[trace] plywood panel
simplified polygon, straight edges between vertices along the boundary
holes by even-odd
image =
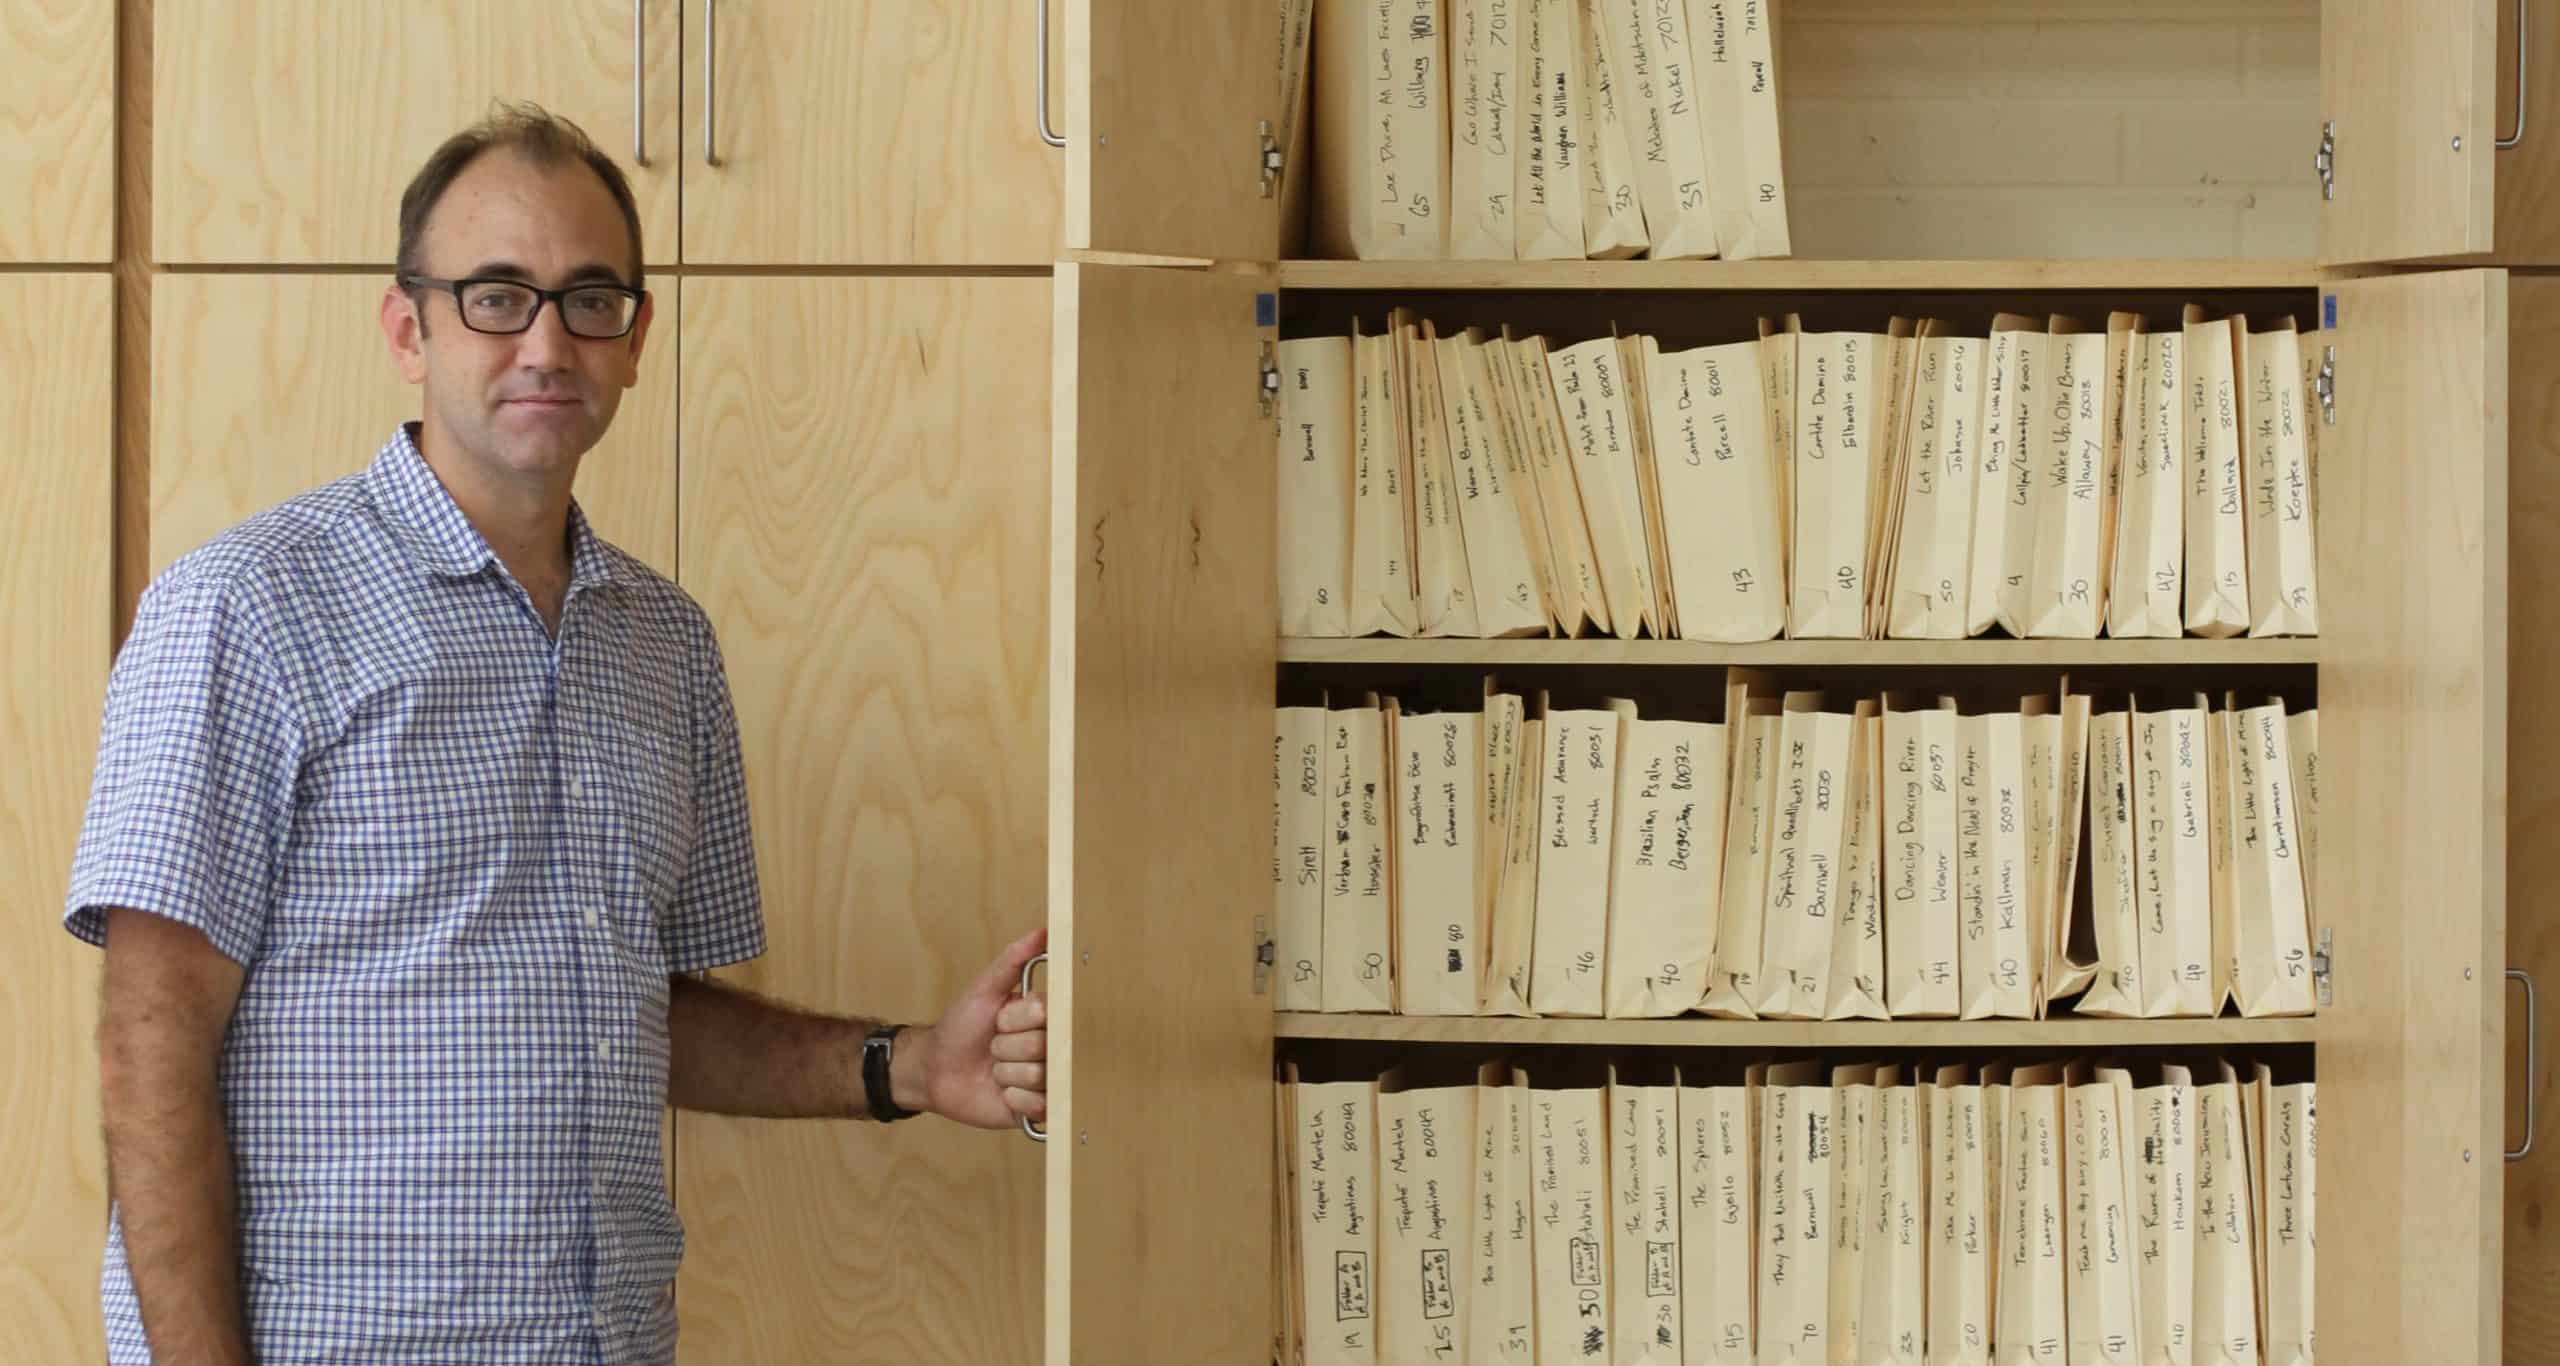
[[[1776,6],[1782,127],[1796,252],[1805,258],[2308,257],[2315,248],[2318,196],[2311,158],[2318,125],[2318,0],[2278,0],[2254,5],[2135,5],[2074,0],[1789,0]]]
[[[1079,250],[1266,261],[1278,252],[1278,200],[1261,196],[1258,124],[1280,127],[1277,61],[1280,7],[1263,0],[1089,0],[1069,8],[1066,75],[1068,166],[1066,245]]]
[[[1247,1362],[1269,1353],[1272,1002],[1254,989],[1254,929],[1269,897],[1255,850],[1268,848],[1269,725],[1273,672],[1275,482],[1271,418],[1257,414],[1256,291],[1270,287],[1264,275],[1063,264],[1058,270],[1057,437],[1052,469],[1049,835],[1051,1118],[1046,1359],[1050,1362]]]
[[[2506,1169],[2504,1350],[2507,1363],[2560,1363],[2560,1304],[2549,1291],[2560,1279],[2560,1104],[2552,1083],[2560,1054],[2560,911],[2550,896],[2560,885],[2560,636],[2534,607],[2560,595],[2560,279],[2518,276],[2510,281],[2509,549],[2508,881],[2513,894],[2507,921],[2507,963],[2533,973],[2543,991],[2544,1018],[2536,1072],[2528,1073],[2522,992],[2509,998],[2505,1146],[2522,1146],[2528,1091],[2539,1103],[2534,1153]]]
[[[0,254],[0,262],[107,263],[113,251],[116,0],[0,0],[0,136]]]
[[[2498,97],[2493,118],[2499,137],[2521,134],[2516,146],[2495,152],[2495,260],[2518,265],[2560,265],[2560,9],[2543,0],[2521,2],[2496,4]],[[2519,124],[2516,48],[2520,35],[2525,47],[2524,120]],[[2520,11],[2524,19],[2522,35],[2517,31]]]
[[[410,4],[345,3],[341,0],[155,0],[153,251],[162,262],[388,264],[396,253],[398,196],[439,142],[484,114],[493,99],[531,100],[576,122],[625,168],[639,204],[648,261],[673,262],[677,250],[679,18],[676,0],[441,0]],[[646,23],[642,68],[634,65],[634,23]],[[633,164],[644,136],[649,165]]]
[[[1045,718],[1043,659],[1047,426],[1048,280],[907,278],[685,280],[682,578],[718,629],[741,722],[770,950],[721,976],[813,1008],[908,1020],[928,1019],[1004,945],[1041,921]],[[687,1362],[1036,1362],[1042,1157],[1019,1133],[961,1131],[930,1117],[895,1126],[679,1116],[677,1179],[689,1250],[677,1293]]]
[[[0,978],[0,1324],[8,1324],[5,1354],[27,1361],[94,1361],[102,1356],[95,1282],[106,1209],[94,1045],[99,956],[60,929],[59,917],[98,739],[112,612],[111,276],[0,275],[0,448],[13,453],[0,470],[0,621],[7,622],[8,646],[0,679],[0,861],[0,957],[11,966]]]
[[[1035,6],[1027,0],[832,0],[826,4],[687,1],[684,135],[684,259],[713,264],[1045,264],[1055,256],[1066,152],[1043,144],[1037,132]],[[1058,86],[1065,0],[1051,5],[1052,88]],[[716,79],[707,110],[702,98],[706,53]],[[706,128],[718,162],[706,162]]]
[[[2318,523],[2323,619],[2320,734],[2325,783],[2318,923],[2336,935],[2336,1000],[2319,1013],[2320,1190],[2322,1239],[2348,1255],[2323,1259],[2317,1284],[2320,1337],[2381,1361],[2498,1360],[2503,1042],[2500,1002],[2507,896],[2508,629],[2507,280],[2504,272],[2462,270],[2337,283],[2337,425],[2321,429]]]
[[[2337,143],[2336,195],[2321,206],[2319,257],[2341,263],[2438,257],[2491,250],[2497,167],[2492,128],[2496,105],[2496,10],[2511,0],[2323,0],[2321,36],[2324,119],[2335,119]]]
[[[161,274],[153,280],[149,563],[154,576],[176,557],[246,517],[307,488],[365,467],[399,423],[418,417],[423,395],[404,383],[379,328],[377,305],[386,281],[374,275]],[[656,294],[658,312],[636,387],[626,391],[612,429],[582,463],[576,494],[595,532],[663,572],[674,572],[676,292],[662,287]]]

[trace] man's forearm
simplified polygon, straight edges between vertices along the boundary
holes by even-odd
[[[210,1068],[156,1066],[148,1055],[105,1069],[102,1103],[109,1173],[141,1319],[157,1361],[223,1364],[249,1362],[237,1246],[235,1175],[222,1109]]]
[[[730,986],[679,976],[671,982],[669,1017],[671,1103],[682,1109],[751,1116],[868,1118],[869,1106],[861,1075],[861,1043],[878,1022],[866,1018],[830,1016],[797,1010]],[[908,1109],[924,1109],[920,1081],[912,1064],[924,1030],[910,1029],[898,1038],[893,1098]]]

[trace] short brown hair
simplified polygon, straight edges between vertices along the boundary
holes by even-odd
[[[625,221],[631,244],[631,285],[642,285],[642,230],[633,192],[621,169],[577,125],[530,102],[499,102],[484,119],[447,139],[432,154],[406,187],[400,200],[396,268],[402,278],[423,273],[423,235],[429,215],[457,177],[483,153],[506,149],[545,169],[579,160],[595,173],[615,201]]]

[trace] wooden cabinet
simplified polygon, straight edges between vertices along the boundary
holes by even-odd
[[[0,205],[0,263],[106,263],[114,252],[116,0],[0,0],[0,127],[10,131],[0,142]]]
[[[1268,848],[1275,492],[1271,421],[1257,412],[1257,294],[1267,283],[1257,275],[1062,264],[1057,270],[1057,425],[1050,513],[1050,743],[1046,809],[1051,973],[1047,1362],[1249,1362],[1269,1351],[1271,1014],[1254,959],[1255,908],[1270,902],[1258,849]]]
[[[150,573],[249,515],[317,484],[364,468],[399,423],[418,418],[424,396],[403,381],[379,328],[378,303],[387,280],[373,275],[166,274],[154,278],[149,506]],[[664,573],[674,573],[677,293],[661,287],[637,386],[625,392],[609,434],[582,461],[576,494],[595,532]]]
[[[2321,1339],[2395,1360],[2488,1361],[2499,1358],[2504,1042],[2500,1001],[2507,944],[2508,279],[2504,271],[2456,271],[2334,283],[2337,419],[2320,433],[2319,570],[2324,612],[2320,671],[2323,859],[2318,923],[2336,936],[2338,988],[2317,1019],[2321,1151],[2319,1229],[2332,1248],[2392,1250],[2388,1258],[2325,1258],[2316,1289]]]
[[[823,4],[762,0],[685,0],[685,129],[670,153],[684,161],[684,260],[717,265],[1044,265],[1055,256],[1066,153],[1042,141],[1036,100],[1038,62],[1061,69],[1064,0],[1049,8],[1024,0],[852,0]],[[1049,42],[1037,27],[1041,10],[1049,10]]]
[[[2321,10],[2323,129],[2333,136],[2334,195],[2323,205],[2320,256],[2324,262],[2413,261],[2440,258],[2528,265],[2560,263],[2560,130],[2560,7],[2549,0],[2460,0],[2424,4],[2403,0],[2324,0]]]
[[[0,619],[9,623],[8,664],[0,672],[0,755],[0,866],[11,870],[0,903],[0,951],[11,965],[9,985],[0,996],[0,1178],[0,1321],[9,1324],[9,1353],[40,1361],[90,1361],[102,1357],[94,1256],[65,1253],[97,1246],[106,1199],[95,1070],[96,954],[60,930],[61,901],[88,791],[109,657],[113,567],[112,296],[110,276],[0,274],[0,444],[14,454],[0,469]]]
[[[2202,1041],[2311,1044],[2327,1144],[2320,1220],[2330,1246],[2317,1286],[2320,1334],[2338,1361],[2498,1360],[2508,1175],[2499,1159],[2510,1051],[2499,994],[2509,948],[2509,718],[2524,682],[2509,660],[2509,275],[2497,269],[2371,277],[2270,260],[2082,264],[2046,259],[1890,264],[1821,261],[1681,265],[1281,264],[1278,314],[1293,336],[1405,301],[1452,324],[1509,321],[1578,339],[1620,324],[1743,337],[1755,312],[1838,317],[1928,312],[2167,310],[2188,298],[2326,314],[2338,409],[2321,431],[2318,517],[2325,633],[2310,654],[2285,656],[2326,714],[2319,925],[2331,935],[2334,1000],[2309,1022],[2224,1021],[2150,1040],[2103,1021],[1876,1031],[1503,1022],[1499,1029],[1278,1025],[1282,1048],[1319,1034],[1415,1049],[1435,1039],[1499,1045],[1957,1047],[1977,1059],[2033,1039],[2082,1048]],[[1269,1303],[1270,1064],[1242,975],[1268,892],[1253,877],[1254,823],[1232,805],[1269,781],[1268,759],[1228,731],[1262,730],[1273,695],[1259,641],[1225,634],[1237,617],[1270,618],[1268,579],[1222,578],[1229,546],[1264,545],[1274,509],[1265,469],[1225,471],[1231,422],[1250,424],[1268,462],[1269,425],[1250,416],[1251,255],[1234,276],[1062,265],[1053,542],[1051,859],[1053,1140],[1050,1156],[1049,1361],[1261,1360],[1270,1345],[1170,1306]],[[2488,250],[2499,239],[2488,171],[2489,6],[2446,31],[2436,7],[2374,1],[2320,12],[2329,105],[2340,113],[2337,197],[2317,209],[2321,258],[2345,265]],[[1417,667],[1536,662],[1595,696],[1642,654],[1593,643],[1384,642],[1320,652],[1284,641],[1282,657],[1332,660],[1321,682],[1351,689],[1412,678]],[[1698,664],[1765,662],[1890,673],[1901,659],[1958,677],[2032,662],[2196,671],[2223,667],[2201,649],[2123,650],[2104,640],[2071,657],[1964,641],[1928,652],[1705,649]],[[1166,163],[1212,184],[1232,122]],[[1223,4],[1151,38],[1165,48],[1240,17]],[[1136,207],[1099,244],[1133,249],[1155,225]],[[1209,213],[1250,223],[1256,203],[1205,191]],[[1987,25],[2025,26],[2036,14],[1955,5]],[[2093,255],[2052,236],[2020,244],[2035,258]],[[1158,1285],[1121,1274],[1135,1257]]]
[[[1004,945],[1041,922],[1050,680],[1046,654],[1049,281],[1030,278],[688,279],[684,284],[681,579],[717,628],[741,723],[770,951],[719,976],[812,1008],[927,1022]],[[937,1120],[887,1128],[679,1115],[674,1172],[690,1244],[677,1294],[686,1361],[1034,1361],[1040,1312],[1041,1152],[1018,1133],[959,1134]]]
[[[2510,894],[2507,964],[2529,973],[2535,988],[2560,991],[2560,918],[2550,911],[2547,889],[2560,884],[2560,708],[2544,682],[2560,677],[2560,638],[2540,608],[2560,592],[2560,377],[2560,279],[2519,274],[2509,281],[2507,627],[2508,669],[2506,774],[2508,793],[2506,884]],[[2560,1093],[2552,1085],[2560,1050],[2545,1012],[2560,1010],[2560,1002],[2546,997],[2528,1012],[2524,983],[2505,982],[2507,1099],[2503,1149],[2522,1155],[2505,1166],[2504,1345],[2508,1363],[2560,1363],[2560,1307],[2548,1290],[2560,1276],[2560,1231],[2550,1217],[2560,1205]]]
[[[153,7],[152,256],[163,263],[388,264],[396,254],[398,196],[438,143],[487,112],[493,99],[532,100],[576,122],[625,168],[639,206],[647,261],[676,260],[679,148],[678,0],[440,0],[404,5],[348,4],[332,0],[157,0]]]

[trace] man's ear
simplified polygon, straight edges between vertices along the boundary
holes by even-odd
[[[424,345],[426,324],[417,301],[395,281],[386,288],[379,310],[380,323],[393,358],[408,383],[421,384],[427,373]]]
[[[644,294],[632,329],[626,339],[628,346],[628,365],[622,386],[627,389],[636,386],[639,375],[639,365],[648,332],[654,316],[655,294]]]

